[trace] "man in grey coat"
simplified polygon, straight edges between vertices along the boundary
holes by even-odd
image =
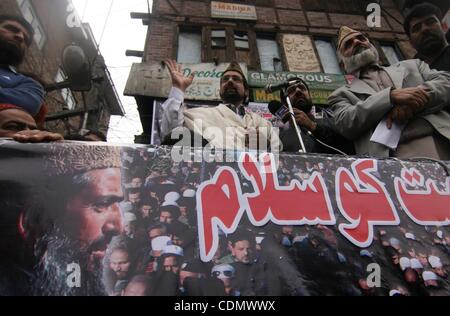
[[[446,160],[450,160],[450,115],[448,111],[450,104],[450,73],[431,70],[427,64],[417,59],[403,61],[389,67],[380,67],[378,52],[365,35],[360,32],[344,26],[339,32],[338,55],[347,73],[356,76],[351,83],[336,90],[328,99],[334,113],[336,128],[344,137],[353,140],[357,155],[368,155],[376,157],[396,157],[400,158],[423,157]]]

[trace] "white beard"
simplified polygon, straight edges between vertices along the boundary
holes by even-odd
[[[350,74],[362,68],[371,64],[376,64],[379,60],[379,56],[378,52],[374,46],[370,43],[370,48],[365,49],[361,52],[355,55],[348,57],[342,57],[342,61],[344,65],[346,72]]]

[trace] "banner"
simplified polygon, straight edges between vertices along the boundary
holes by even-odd
[[[351,295],[360,296],[383,295],[450,295],[448,272],[450,260],[450,177],[443,165],[432,161],[420,162],[307,154],[274,154],[250,152],[226,152],[178,147],[120,146],[98,143],[65,142],[49,144],[21,144],[0,139],[0,272],[0,295],[216,295],[220,296]]]

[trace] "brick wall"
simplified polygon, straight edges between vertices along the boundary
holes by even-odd
[[[245,26],[256,31],[265,31],[289,33],[318,34],[328,34],[336,36],[339,26],[346,25],[366,32],[376,39],[387,40],[397,42],[404,55],[411,56],[413,50],[404,36],[402,25],[403,17],[393,0],[383,1],[383,8],[387,10],[392,17],[384,13],[382,15],[380,28],[368,29],[365,11],[358,15],[352,14],[310,11],[304,11],[302,6],[303,0],[287,0],[255,1],[258,20],[254,22],[240,22],[232,20],[216,20],[210,18],[210,3],[206,1],[154,0],[153,4],[153,15],[157,17],[166,16],[166,20],[155,19],[151,22],[144,61],[158,61],[169,56],[176,57],[175,44],[177,24],[196,24],[200,26],[228,25],[235,26]],[[176,20],[176,16],[181,17],[181,22]]]
[[[152,20],[149,26],[149,34],[148,36],[149,40],[146,45],[146,53],[144,57],[144,61],[149,62],[155,62],[167,59],[168,58],[175,58],[176,54],[175,47],[175,35],[177,24],[173,22],[160,20]]]

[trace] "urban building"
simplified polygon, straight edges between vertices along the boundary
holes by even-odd
[[[46,88],[45,103],[48,109],[46,121],[46,128],[51,131],[56,131],[64,135],[81,133],[83,129],[98,130],[106,134],[111,115],[124,115],[124,110],[104,60],[99,51],[91,30],[88,24],[81,24],[71,0],[1,0],[0,5],[0,13],[5,14],[11,14],[24,17],[32,26],[35,32],[34,39],[23,64],[19,70],[34,76],[42,82]],[[63,65],[63,51],[69,44],[75,44],[82,48],[90,65],[91,75],[87,82],[91,81],[91,86],[88,91],[80,92],[67,83],[67,75]]]
[[[142,56],[142,63],[133,65],[124,94],[136,97],[144,133],[136,138],[137,143],[158,143],[158,120],[161,110],[159,106],[168,94],[170,87],[170,76],[160,61],[170,58],[182,64],[186,75],[193,71],[198,72],[194,83],[186,92],[186,103],[191,106],[218,104],[218,91],[220,71],[225,69],[223,64],[236,60],[247,69],[251,89],[251,106],[255,111],[267,112],[267,101],[277,98],[276,94],[268,94],[262,89],[266,84],[283,80],[290,76],[299,75],[309,82],[315,104],[326,106],[327,95],[351,78],[344,75],[336,55],[337,34],[340,27],[345,25],[367,33],[379,51],[382,63],[387,66],[416,55],[403,29],[404,15],[410,6],[421,1],[395,1],[391,0],[375,1],[344,0],[275,0],[209,1],[153,0],[152,13],[132,13],[132,18],[142,19],[144,25],[149,25],[144,51],[133,54]],[[445,1],[434,1],[444,12],[448,11],[450,4]],[[370,9],[369,4],[379,4],[378,9]],[[372,26],[367,20],[375,22]]]

